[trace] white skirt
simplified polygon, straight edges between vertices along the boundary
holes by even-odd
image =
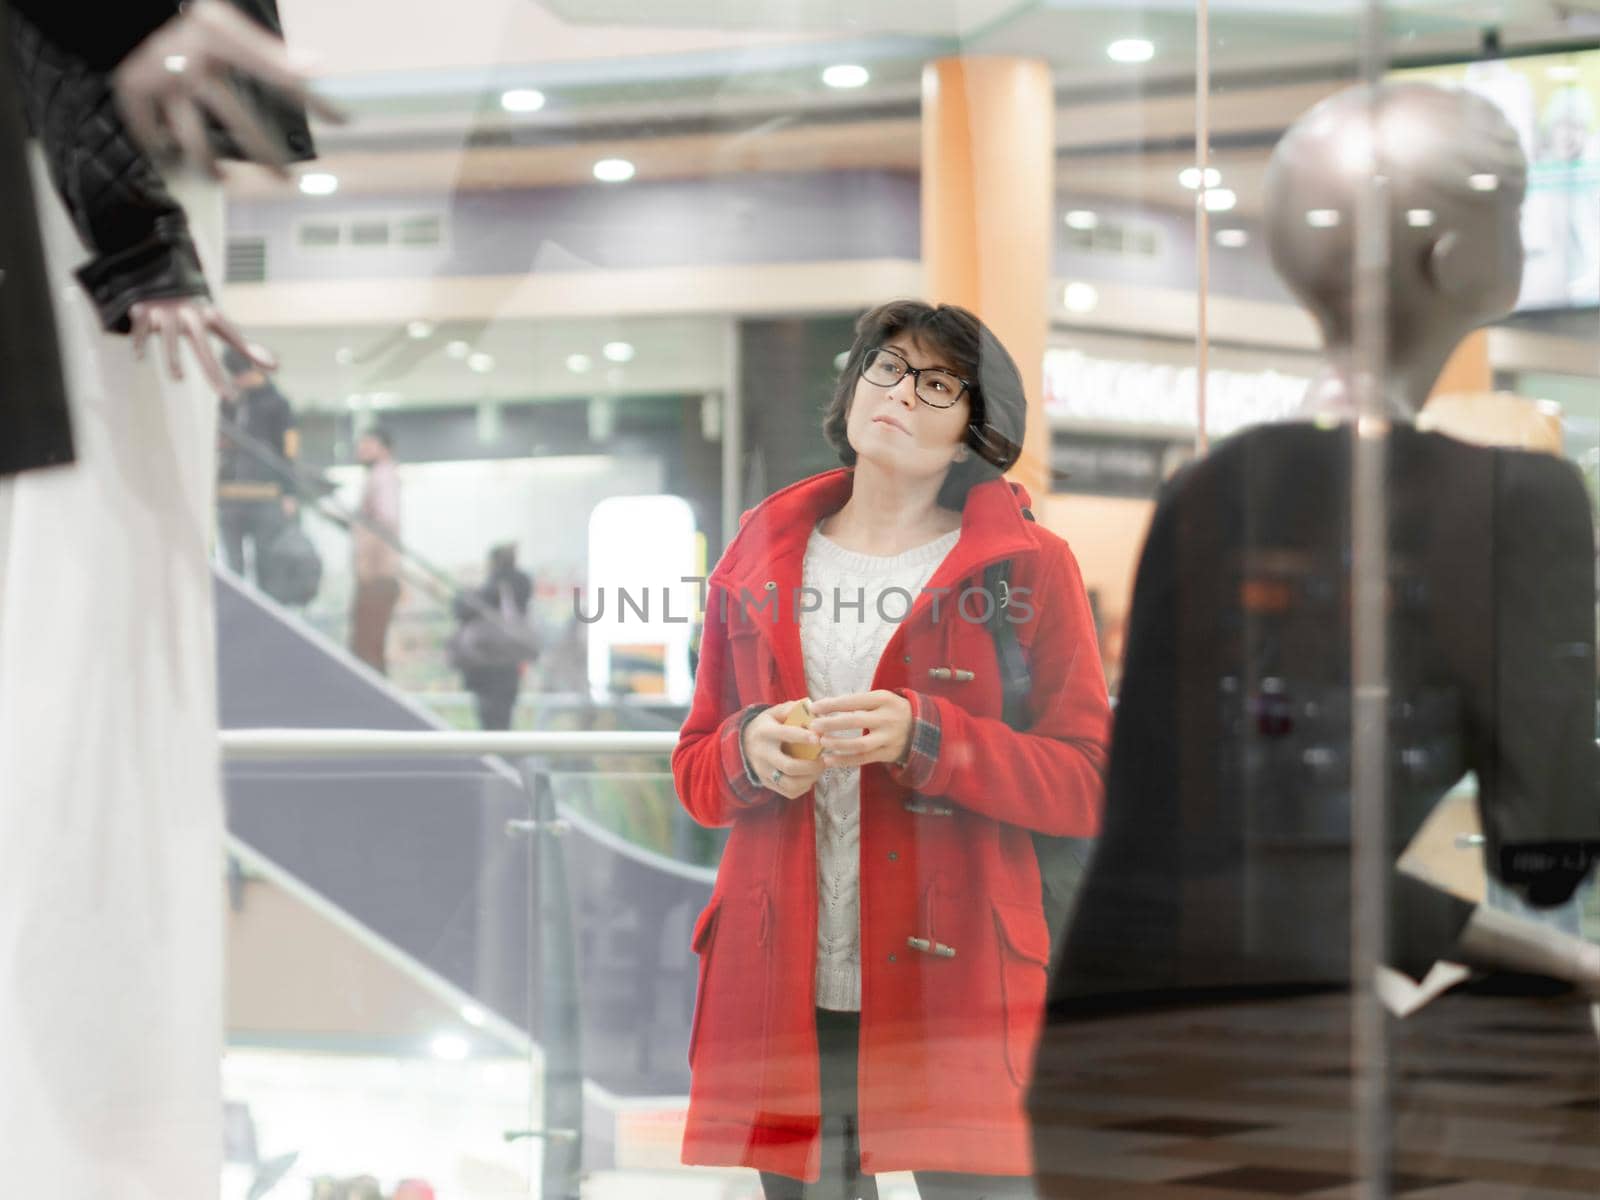
[[[216,1200],[221,1158],[222,824],[216,732],[214,625],[208,545],[212,520],[217,400],[188,359],[184,384],[165,378],[159,346],[137,364],[128,338],[106,335],[71,272],[88,258],[35,157],[35,185],[67,371],[78,462],[70,467],[27,473],[0,486],[0,1177],[8,1194],[68,1200]],[[222,198],[214,185],[178,185],[205,264],[221,262]]]

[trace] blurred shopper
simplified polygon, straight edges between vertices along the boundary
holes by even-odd
[[[532,587],[531,577],[516,566],[516,545],[509,542],[491,549],[484,585],[456,599],[454,612],[460,625],[449,646],[451,662],[461,673],[465,688],[474,695],[478,721],[483,730],[510,730],[522,672],[538,653],[527,624]]]
[[[296,511],[293,465],[298,455],[298,437],[293,409],[260,364],[229,346],[222,359],[232,383],[232,396],[224,395],[220,409],[224,427],[219,439],[218,487],[219,531],[229,569],[244,577],[248,571],[260,584],[266,559],[276,537]]]
[[[225,125],[242,115],[263,137],[232,145],[219,132],[204,153],[304,159],[312,149],[303,114],[292,104],[261,112],[220,84],[228,65],[259,51],[288,69],[271,4],[249,3],[255,21],[210,0],[179,16],[177,1],[12,0],[0,53],[0,195],[4,195],[0,301],[0,470],[77,463],[73,468],[26,471],[0,495],[0,836],[9,858],[0,880],[0,1047],[0,1165],[10,1190],[60,1200],[215,1196],[221,1172],[222,928],[218,867],[222,848],[210,563],[217,389],[226,384],[213,349],[217,337],[262,361],[211,301],[201,265],[222,260],[222,194],[211,182],[162,174],[129,132],[118,107],[179,88],[222,94]],[[19,97],[36,139],[31,176],[14,137]],[[164,106],[170,123],[196,115],[193,99]],[[161,363],[138,361],[150,335],[161,341]],[[140,62],[157,68],[136,78],[121,69]],[[167,34],[178,35],[184,53],[161,49]]]
[[[386,646],[389,627],[400,596],[400,562],[401,484],[393,450],[393,437],[385,427],[376,425],[359,436],[355,456],[367,470],[352,538],[355,585],[351,618],[351,649],[356,656],[380,673],[387,674]]]
[[[672,760],[679,797],[699,823],[733,827],[711,899],[692,936],[702,971],[690,1045],[692,1085],[683,1156],[688,1163],[757,1167],[768,1198],[876,1196],[875,1173],[914,1170],[923,1197],[1028,1196],[1031,1159],[1022,1097],[1042,1018],[1049,944],[1033,833],[1092,836],[1099,821],[1109,708],[1084,586],[1069,546],[1028,518],[1026,492],[1000,477],[1019,457],[1027,408],[1019,369],[994,335],[967,310],[908,301],[887,304],[862,317],[823,427],[846,466],[781,490],[751,512],[711,576],[693,707]],[[1020,719],[1006,702],[994,615],[1003,610],[1032,672]],[[1007,563],[1009,586],[986,587],[986,571]],[[810,730],[784,723],[809,702]]]

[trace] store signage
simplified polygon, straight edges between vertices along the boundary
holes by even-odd
[[[1192,454],[1192,445],[1171,440],[1089,435],[1057,430],[1051,439],[1052,492],[1145,498],[1154,497],[1166,477]]]
[[[1196,427],[1198,371],[1193,367],[1099,358],[1074,350],[1055,347],[1045,354],[1045,390],[1047,409],[1051,416],[1087,422],[1145,425],[1170,429]],[[1270,370],[1250,371],[1215,369],[1207,373],[1207,429],[1213,436],[1221,436],[1246,426],[1280,420],[1292,414],[1299,407],[1310,381],[1309,377]]]

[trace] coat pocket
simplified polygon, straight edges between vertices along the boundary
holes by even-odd
[[[772,915],[770,899],[764,887],[737,894],[714,897],[696,924],[692,944],[699,957],[698,988],[688,1050],[695,1097],[721,1110],[749,1110],[758,1100],[767,1050]]]
[[[1038,907],[994,901],[992,905],[998,937],[1007,1065],[1014,1083],[1021,1088],[1027,1087],[1042,1026],[1048,979],[1049,955],[1049,937],[1042,912]]]

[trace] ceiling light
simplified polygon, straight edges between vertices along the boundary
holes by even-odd
[[[453,340],[446,345],[445,350],[446,355],[452,359],[459,360],[465,360],[471,353],[471,347],[468,342],[461,340]]]
[[[1487,173],[1469,175],[1468,183],[1471,190],[1479,192],[1493,192],[1499,187],[1500,180],[1498,175]]]
[[[822,73],[822,79],[825,85],[837,89],[850,89],[862,87],[870,81],[870,74],[866,68],[853,64],[840,64],[826,68]]]
[[[1237,205],[1237,195],[1233,190],[1225,188],[1211,188],[1203,192],[1204,206],[1208,212],[1225,212],[1230,211]]]
[[[1073,210],[1065,214],[1065,223],[1072,229],[1083,231],[1089,231],[1095,229],[1099,223],[1098,215],[1094,211],[1084,210]]]
[[[1328,209],[1317,209],[1307,211],[1305,218],[1307,225],[1313,228],[1328,229],[1337,227],[1341,222],[1341,215],[1338,210]]]
[[[1097,307],[1099,299],[1098,291],[1093,285],[1083,282],[1072,282],[1067,285],[1063,293],[1063,304],[1070,312],[1082,314],[1092,311]]]
[[[414,340],[424,340],[432,336],[435,327],[431,321],[418,319],[410,321],[406,327],[407,336]]]
[[[334,359],[337,364],[347,366],[352,364],[355,360],[355,351],[350,347],[345,346],[337,348],[334,353]]]
[[[334,194],[338,190],[339,182],[337,176],[324,172],[309,172],[299,177],[298,186],[302,193],[309,196],[325,196]]]
[[[530,113],[539,111],[545,106],[546,98],[543,92],[530,88],[518,88],[504,91],[500,98],[500,104],[505,111],[515,113]]]
[[[470,354],[467,360],[467,364],[470,370],[480,374],[492,371],[495,366],[495,360],[492,354],[481,352]]]
[[[1189,190],[1199,190],[1203,181],[1206,188],[1215,188],[1221,185],[1222,179],[1220,170],[1214,167],[1206,167],[1203,174],[1199,167],[1189,167],[1180,171],[1179,178],[1180,185]]]
[[[636,172],[634,164],[628,160],[617,158],[608,158],[597,161],[593,167],[593,175],[599,181],[612,183],[625,182],[633,178]]]
[[[1155,48],[1151,41],[1141,38],[1126,38],[1112,42],[1106,49],[1107,56],[1118,63],[1135,64],[1147,62],[1154,58]]]
[[[1219,246],[1232,249],[1242,248],[1248,244],[1249,238],[1247,231],[1235,228],[1217,230],[1215,240]]]
[[[470,1056],[470,1044],[465,1037],[458,1034],[441,1034],[431,1041],[429,1049],[433,1057],[445,1061],[463,1061]]]
[[[1409,227],[1416,228],[1431,228],[1436,222],[1436,213],[1430,209],[1411,209],[1406,212],[1406,220]]]
[[[480,1028],[484,1026],[487,1020],[487,1015],[484,1009],[475,1005],[464,1005],[459,1012],[463,1021],[474,1027]]]
[[[606,343],[602,350],[604,357],[610,362],[624,364],[631,362],[635,356],[635,348],[631,343],[624,341],[612,341]]]
[[[566,357],[566,365],[569,371],[576,374],[585,374],[591,369],[593,364],[592,360],[587,354],[575,353]]]

